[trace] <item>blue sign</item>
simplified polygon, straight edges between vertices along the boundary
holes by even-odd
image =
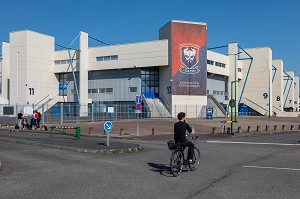
[[[141,95],[136,95],[136,104],[141,104],[142,102],[142,100]]]
[[[66,90],[67,88],[67,84],[59,84],[59,90]]]
[[[104,123],[104,129],[106,132],[110,132],[112,130],[113,126],[112,122],[108,121]]]

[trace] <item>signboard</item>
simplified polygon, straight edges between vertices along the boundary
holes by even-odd
[[[106,121],[104,124],[104,130],[109,133],[112,129],[113,126],[111,121]]]
[[[229,106],[233,108],[234,107],[236,106],[236,102],[235,99],[231,99],[229,102]]]
[[[107,112],[110,113],[114,113],[114,107],[107,107]]]
[[[206,24],[196,23],[192,23],[172,22],[171,26],[172,32],[172,40],[171,38],[172,46],[172,95],[189,95],[206,96],[207,72],[207,49],[206,45],[207,41],[206,32]]]
[[[105,130],[107,135],[106,136],[106,146],[109,146],[109,133],[112,129],[113,126],[111,121],[106,121],[104,124],[104,130]]]
[[[142,105],[140,104],[136,104],[136,108],[135,113],[141,113]]]
[[[136,95],[136,102],[137,104],[141,104],[142,102],[142,100],[141,95]]]
[[[24,115],[27,116],[31,116],[33,113],[33,107],[31,106],[25,106],[23,112]]]
[[[59,90],[66,90],[67,88],[67,84],[59,84]]]

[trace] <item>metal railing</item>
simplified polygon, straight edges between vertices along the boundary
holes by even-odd
[[[47,105],[43,106],[39,112],[41,113],[41,124],[69,123],[80,122],[88,122],[107,121],[126,120],[130,120],[138,118],[133,105],[110,104],[94,104],[85,106],[81,106],[74,104],[62,104],[51,105]],[[17,115],[19,111],[23,111],[29,121],[33,114],[27,111],[31,111],[35,110],[33,105],[19,105],[0,105],[0,125],[15,125],[17,121]],[[167,107],[166,111],[171,109],[171,115],[174,119],[179,112],[185,112],[189,118],[206,118],[206,106],[194,105],[175,105],[171,107]],[[151,110],[153,110],[146,106],[142,106],[142,113],[140,113],[139,118],[151,118],[153,114],[152,115]],[[255,116],[257,113],[250,113],[240,112],[238,116]],[[7,114],[3,112],[4,107],[9,107],[13,109],[13,113]],[[170,118],[170,114],[161,114],[161,117],[154,117],[157,118]],[[227,117],[230,116],[230,111],[227,115]]]

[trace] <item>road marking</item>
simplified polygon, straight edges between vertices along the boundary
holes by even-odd
[[[268,169],[283,170],[298,171],[300,171],[300,169],[289,168],[285,168],[271,167],[266,167],[252,166],[242,166],[245,168],[251,168],[264,169]]]
[[[286,146],[300,146],[300,144],[293,144],[277,143],[265,143],[249,142],[238,142],[222,141],[207,141],[207,143],[212,143],[227,144],[242,144],[257,145],[271,145]]]

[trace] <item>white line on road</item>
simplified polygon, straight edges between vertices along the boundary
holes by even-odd
[[[268,169],[283,170],[298,171],[300,171],[300,169],[288,168],[284,168],[270,167],[266,167],[252,166],[242,166],[245,168],[251,168],[264,169]]]
[[[250,142],[238,142],[222,141],[207,141],[207,143],[212,143],[227,144],[242,144],[257,145],[271,145],[286,146],[300,146],[300,144],[293,144],[277,143],[266,143]]]

